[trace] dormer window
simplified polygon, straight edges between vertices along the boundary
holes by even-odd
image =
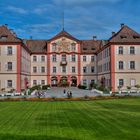
[[[121,37],[121,39],[126,39],[128,37],[124,35],[123,35],[119,37]]]
[[[138,36],[133,36],[134,39],[139,39],[140,37]]]
[[[83,50],[87,50],[87,48],[83,48]]]
[[[95,51],[96,49],[95,48],[91,48],[91,50]]]
[[[1,40],[7,40],[8,35],[7,37],[7,35],[4,35],[0,37]]]

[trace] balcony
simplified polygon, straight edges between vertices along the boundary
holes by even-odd
[[[63,65],[67,65],[67,61],[62,61],[61,60],[60,65],[65,66]]]

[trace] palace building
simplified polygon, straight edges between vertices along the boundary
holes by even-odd
[[[47,40],[37,40],[29,39],[31,40],[22,39],[18,38],[15,33],[11,30],[5,25],[0,27],[0,89],[4,89],[8,91],[14,88],[18,93],[22,89],[26,89],[28,86],[31,87],[35,85],[46,85],[57,86],[64,81],[68,82],[70,86],[86,85],[88,87],[92,83],[96,83],[108,87],[112,87],[113,92],[117,91],[119,86],[126,88],[128,86],[132,87],[140,83],[140,34],[136,32],[132,29],[126,25],[121,24],[121,29],[116,33],[112,31],[112,36],[107,40],[99,40],[94,36],[92,40],[80,40],[74,37],[70,34],[64,30],[63,30],[51,39]]]

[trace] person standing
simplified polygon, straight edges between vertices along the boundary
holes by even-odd
[[[64,88],[63,93],[64,97],[66,94],[66,90]]]

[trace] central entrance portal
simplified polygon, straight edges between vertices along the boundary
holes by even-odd
[[[71,86],[76,87],[77,85],[77,77],[73,76],[71,78]]]
[[[56,78],[55,76],[51,78],[51,86],[56,87],[58,83],[57,76]]]
[[[68,78],[66,76],[62,76],[60,79],[59,87],[60,86],[61,87],[65,87],[69,86]]]

